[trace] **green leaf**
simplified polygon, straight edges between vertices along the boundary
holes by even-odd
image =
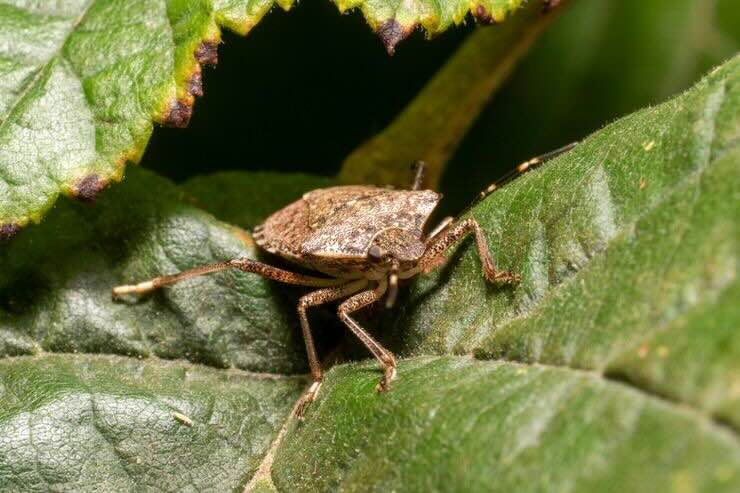
[[[418,26],[423,27],[429,36],[441,33],[453,25],[458,25],[464,22],[469,13],[481,24],[500,23],[526,2],[522,0],[482,0],[474,2],[459,0],[404,2],[397,0],[331,0],[342,14],[354,9],[359,9],[372,29],[378,34],[388,51],[392,55],[396,45],[410,34]],[[276,3],[286,10],[291,8],[294,0],[214,0],[219,23],[241,34],[247,34],[270,9]],[[549,9],[551,4],[559,3],[551,0],[536,0],[540,9]]]
[[[94,209],[70,201],[61,202],[41,225],[22,232],[0,254],[0,356],[63,352],[101,353],[144,357],[179,358],[223,368],[233,367],[262,372],[286,373],[305,372],[305,355],[293,303],[285,294],[294,291],[255,276],[232,271],[195,279],[137,300],[112,301],[111,287],[178,271],[198,265],[241,257],[257,257],[256,247],[247,233],[218,221],[183,201],[184,196],[174,185],[143,170],[134,169],[125,183],[107,192]]]
[[[342,13],[354,8],[359,8],[369,24],[381,38],[389,54],[393,54],[396,44],[408,36],[420,24],[430,36],[444,31],[452,25],[462,23],[470,12],[477,21],[483,24],[501,23],[514,11],[525,3],[523,0],[483,0],[472,2],[465,0],[445,0],[441,1],[423,0],[416,2],[404,2],[397,0],[333,0]],[[537,1],[540,9],[547,9],[549,5],[557,3],[547,0],[543,2]]]
[[[0,359],[0,488],[4,491],[99,491],[186,490],[235,491],[241,489],[255,470],[305,384],[302,377],[282,377],[231,370],[227,372],[184,363],[102,356],[45,355],[40,357]]]
[[[681,491],[732,492],[740,486],[740,450],[737,435],[692,410],[676,406],[593,373],[553,367],[524,365],[507,362],[481,362],[466,357],[412,358],[402,363],[393,391],[379,395],[373,390],[378,378],[373,365],[348,365],[331,371],[321,399],[303,424],[292,426],[278,450],[271,474],[278,491],[531,491],[625,491],[636,492]]]
[[[91,202],[110,180],[121,180],[125,162],[139,160],[152,130],[152,120],[174,126],[187,125],[195,96],[200,93],[200,63],[214,63],[220,35],[213,8],[205,1],[193,2],[115,1],[78,1],[29,4],[25,2],[4,3],[0,8],[0,23],[4,50],[0,57],[0,72],[4,81],[0,99],[0,220],[7,235],[30,221],[38,221],[61,193]]]
[[[0,76],[3,81],[0,88],[0,239],[15,235],[26,223],[39,221],[61,194],[92,202],[111,181],[121,181],[127,161],[138,162],[150,137],[154,122],[177,127],[187,126],[196,96],[202,95],[201,64],[215,64],[221,25],[247,33],[275,3],[271,0],[168,0],[164,2],[151,0],[67,0],[60,2],[4,2],[0,7]],[[462,20],[472,5],[468,2],[398,4],[385,2],[352,2],[338,2],[341,11],[359,6],[387,44],[389,51],[419,23],[434,33]],[[482,0],[479,7],[499,21],[519,6],[521,0]],[[292,4],[292,0],[276,2],[287,10]]]

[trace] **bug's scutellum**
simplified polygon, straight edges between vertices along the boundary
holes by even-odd
[[[387,391],[396,374],[396,361],[394,355],[378,343],[352,318],[351,314],[386,297],[386,306],[393,306],[397,295],[398,281],[431,271],[444,263],[445,253],[467,235],[473,234],[485,277],[490,282],[511,282],[519,280],[519,276],[510,272],[497,270],[491,257],[485,236],[476,220],[470,217],[456,222],[450,216],[426,234],[421,230],[440,197],[433,192],[421,190],[423,179],[423,165],[419,165],[411,191],[398,191],[366,186],[354,187],[337,187],[309,192],[300,200],[280,210],[255,229],[254,235],[258,245],[267,251],[329,276],[321,277],[296,273],[246,258],[235,259],[197,267],[177,274],[163,276],[133,285],[124,285],[113,288],[113,297],[134,293],[140,294],[190,278],[233,268],[289,284],[319,288],[301,297],[297,307],[312,376],[314,381],[298,406],[297,414],[301,418],[307,405],[314,400],[321,383],[323,375],[308,322],[307,308],[343,299],[338,308],[338,317],[357,336],[384,368],[384,374],[377,387],[377,391]],[[539,158],[525,162],[502,180],[488,187],[483,196],[499,188],[502,183],[572,148],[571,144]]]

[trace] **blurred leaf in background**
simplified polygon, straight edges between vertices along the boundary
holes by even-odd
[[[455,157],[448,165],[442,188],[449,200],[445,205],[447,212],[459,210],[471,200],[468,183],[489,183],[520,162],[581,138],[616,118],[643,107],[658,103],[686,89],[711,68],[740,51],[740,10],[734,0],[657,0],[646,2],[639,0],[577,0],[572,2],[551,28],[545,33],[467,135]]]

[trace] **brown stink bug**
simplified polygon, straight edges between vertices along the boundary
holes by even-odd
[[[429,217],[442,197],[437,192],[421,189],[423,166],[418,166],[412,190],[397,190],[372,186],[339,186],[311,191],[295,202],[276,212],[254,230],[255,243],[264,250],[300,266],[325,275],[321,277],[295,273],[245,258],[202,266],[176,274],[159,277],[138,284],[119,286],[113,289],[114,296],[130,293],[142,293],[197,276],[233,268],[289,284],[320,288],[301,297],[297,307],[311,371],[314,382],[299,404],[297,414],[301,416],[307,404],[314,400],[322,380],[322,370],[315,348],[306,312],[309,307],[343,299],[338,308],[338,316],[369,350],[384,368],[384,374],[377,387],[377,391],[387,391],[396,374],[396,361],[394,355],[378,343],[352,318],[351,314],[386,297],[386,306],[392,306],[396,297],[398,280],[429,272],[443,263],[446,251],[469,234],[473,234],[485,277],[490,282],[512,282],[520,279],[516,274],[497,270],[491,258],[485,236],[476,220],[470,217],[455,223],[450,217],[435,228],[425,232]],[[523,173],[556,154],[572,148],[567,147],[524,163],[504,179]],[[488,187],[489,192],[495,190],[501,182]]]

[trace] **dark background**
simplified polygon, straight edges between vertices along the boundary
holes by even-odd
[[[217,67],[204,70],[204,96],[198,100],[188,129],[156,128],[141,164],[177,181],[199,174],[229,169],[291,171],[330,175],[337,172],[344,157],[360,143],[385,128],[476,26],[472,21],[427,41],[419,31],[399,45],[391,58],[359,13],[341,15],[330,1],[302,1],[289,12],[274,8],[246,38],[224,31]],[[448,198],[447,210],[459,209],[485,185],[521,161],[584,136],[621,115],[661,101],[692,84],[711,67],[737,52],[740,35],[740,8],[731,0],[573,0],[486,108],[448,166],[442,187]]]

